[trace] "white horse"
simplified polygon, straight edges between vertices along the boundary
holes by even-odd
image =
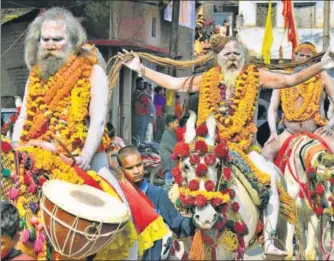
[[[244,174],[235,166],[230,181],[231,187],[235,192],[234,202],[238,202],[240,207],[239,212],[248,229],[248,234],[244,236],[245,250],[251,246],[256,246],[258,241],[256,240],[257,236],[257,225],[261,217],[259,208],[255,204],[250,194],[240,180]],[[217,221],[222,215],[217,209],[210,204],[203,207],[194,207],[191,211],[196,225],[203,233],[206,237],[212,239],[212,242],[216,242],[219,240],[218,235],[218,230],[214,228]],[[212,247],[212,251],[214,251],[216,260],[231,260],[237,257],[238,253],[229,250],[223,243],[219,242]],[[196,119],[196,114],[190,111],[190,117],[186,124],[185,143],[192,144],[196,137],[195,125]],[[208,134],[205,141],[208,146],[215,146],[215,141],[216,123],[213,115],[211,113],[206,122],[208,130]],[[196,177],[195,167],[190,162],[190,158],[188,157],[183,159],[182,164],[182,174],[188,183]],[[222,167],[218,158],[215,163],[208,166],[207,177],[212,180],[216,185],[219,181],[218,172]],[[279,171],[276,166],[272,164],[272,169],[268,169],[268,164],[262,164],[263,159],[255,153],[252,157],[253,162],[264,172]],[[175,202],[179,195],[177,184],[174,185],[169,194],[172,201]],[[285,240],[286,224],[282,219],[279,219],[280,232],[279,236]],[[191,243],[189,239],[185,241],[185,248],[179,251],[189,251]],[[205,191],[204,181],[200,180],[200,190]],[[204,163],[204,159],[205,155],[200,155],[200,163]],[[239,258],[242,258],[243,253],[239,253]],[[171,260],[179,258],[173,256]],[[177,256],[185,256],[182,253]],[[207,244],[212,246],[212,243]]]
[[[301,134],[292,138],[285,152],[288,160],[282,163],[281,168],[284,168],[284,175],[290,196],[295,200],[297,209],[299,224],[297,232],[294,225],[288,224],[288,232],[286,242],[286,246],[288,253],[287,259],[291,260],[293,256],[293,238],[296,231],[296,237],[300,245],[300,251],[301,259],[312,260],[316,260],[317,256],[320,261],[330,257],[321,249],[324,243],[323,241],[326,237],[330,240],[334,240],[334,220],[333,205],[331,208],[331,202],[328,202],[329,197],[334,195],[334,190],[331,194],[329,180],[330,176],[334,174],[334,155],[328,154],[328,149],[318,140],[306,134]],[[312,207],[307,199],[309,193],[310,183],[308,175],[316,175],[324,177],[323,183],[325,191],[321,203],[327,205],[324,210],[324,214],[316,216],[315,207]],[[322,226],[319,218],[322,218]],[[302,234],[301,231],[307,231]],[[313,194],[317,197],[320,195]],[[306,239],[304,236],[306,233]]]

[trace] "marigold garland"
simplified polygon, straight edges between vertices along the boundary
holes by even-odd
[[[323,87],[320,74],[318,74],[307,81],[300,84],[292,88],[288,88],[280,90],[280,94],[281,98],[283,113],[283,119],[285,118],[289,121],[301,122],[306,121],[310,119],[314,119],[317,125],[321,126],[325,126],[328,121],[321,116],[320,111],[321,98],[323,91]],[[296,107],[299,98],[302,98],[302,105],[298,108]]]
[[[229,194],[224,193],[220,192],[216,192],[210,191],[200,190],[192,191],[189,189],[185,187],[179,187],[180,196],[181,195],[182,195],[186,197],[195,197],[199,195],[201,195],[205,197],[208,201],[217,198],[221,199],[221,205],[230,201],[230,197]]]
[[[235,144],[244,151],[247,151],[252,142],[257,129],[254,123],[254,116],[259,89],[259,73],[257,68],[253,65],[250,65],[242,71],[239,76],[236,84],[234,94],[228,101],[221,98],[221,91],[218,87],[219,84],[224,78],[219,67],[215,67],[203,74],[203,76],[200,88],[200,95],[197,124],[198,127],[205,121],[211,112],[214,112],[219,132],[221,138],[228,140],[228,144]],[[224,91],[226,92],[226,86]]]
[[[27,118],[24,123],[23,129],[21,135],[21,141],[26,142],[32,139],[37,139],[44,140],[49,142],[53,140],[53,136],[57,137],[73,155],[79,155],[83,147],[87,137],[88,127],[86,120],[89,116],[88,111],[88,107],[91,96],[90,91],[90,78],[93,66],[96,62],[95,58],[92,59],[84,55],[80,56],[72,55],[64,66],[53,76],[52,76],[45,82],[39,77],[39,70],[37,66],[33,68],[30,74],[27,92]],[[109,140],[106,130],[102,139],[101,151],[109,145]],[[65,153],[62,147],[59,146],[59,152]],[[97,55],[93,49],[94,57]]]

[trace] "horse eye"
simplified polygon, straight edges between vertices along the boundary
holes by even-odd
[[[185,171],[189,171],[190,169],[188,165],[186,164],[184,164],[183,168]]]

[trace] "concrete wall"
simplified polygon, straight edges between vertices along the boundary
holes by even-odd
[[[150,6],[144,4],[133,2],[122,2],[122,10],[124,10],[120,23],[119,33],[118,37],[122,40],[130,39],[148,45],[157,46],[157,47],[169,49],[171,26],[171,22],[164,21],[164,13],[159,7],[154,5]],[[179,25],[178,32],[178,50],[182,55],[182,60],[192,59],[193,51],[193,30]],[[156,18],[156,36],[152,37],[152,22],[153,18]],[[191,70],[178,71],[178,75],[188,75]]]
[[[1,59],[1,96],[10,95],[19,95],[23,98],[25,84],[28,77],[28,71],[26,68],[24,61],[24,34],[6,53]],[[3,54],[10,46],[24,31],[28,27],[29,22],[18,21],[2,25],[1,36],[1,54]]]

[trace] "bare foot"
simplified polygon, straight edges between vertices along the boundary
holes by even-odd
[[[266,245],[264,251],[264,255],[281,256],[287,256],[287,251],[284,251],[279,249],[275,247],[273,243]]]

